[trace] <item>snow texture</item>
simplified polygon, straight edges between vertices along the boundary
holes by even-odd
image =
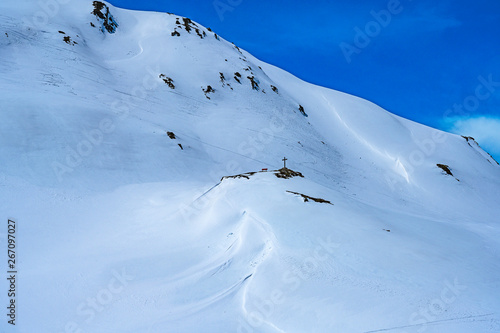
[[[402,332],[500,332],[500,166],[472,140],[433,129],[396,116],[363,99],[309,84],[278,68],[266,64],[197,23],[175,14],[129,11],[104,3],[100,18],[92,1],[48,2],[3,0],[0,4],[0,209],[2,219],[13,218],[18,222],[18,319],[15,328],[1,320],[1,332]],[[302,173],[303,177],[279,178],[272,171],[282,168],[284,155],[289,169]],[[7,304],[7,280],[0,283],[2,304]],[[0,249],[6,249],[6,228],[0,228]],[[454,176],[447,175],[437,164],[447,165]],[[248,177],[220,178],[255,171]],[[332,203],[305,201],[303,195]]]

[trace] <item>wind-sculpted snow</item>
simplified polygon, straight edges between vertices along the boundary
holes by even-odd
[[[403,119],[365,100],[308,83],[259,60],[204,26],[182,15],[122,10],[108,3],[82,0],[45,2],[3,0],[0,6],[0,209],[5,219],[15,219],[19,227],[20,284],[17,331],[2,320],[0,332],[495,332],[500,331],[499,232],[500,166],[473,138],[449,134]]]

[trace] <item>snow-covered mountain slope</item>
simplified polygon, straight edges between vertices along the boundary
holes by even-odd
[[[307,83],[258,59],[199,24],[176,14],[127,11],[106,3],[78,0],[69,3],[3,0],[0,4],[0,205],[3,219],[12,218],[18,222],[18,315],[16,327],[1,321],[2,332],[461,332],[500,332],[500,255],[499,232],[500,166],[473,140],[432,129],[394,115],[365,100]],[[284,155],[289,167],[305,177],[279,178],[272,170],[281,169]],[[264,169],[268,171],[221,179],[227,176]],[[0,231],[2,245],[6,250],[6,229]],[[7,291],[5,279],[0,288]]]

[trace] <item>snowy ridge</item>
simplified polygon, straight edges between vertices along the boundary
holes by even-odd
[[[79,0],[47,10],[34,0],[19,2],[8,0],[0,2],[0,212],[20,222],[20,286],[17,331],[2,321],[1,332],[311,332],[402,332],[498,332],[500,328],[500,259],[499,228],[500,166],[471,138],[449,134],[403,119],[361,98],[309,84],[280,69],[259,60],[195,21],[173,14],[123,10],[104,2]],[[305,177],[278,178],[273,170],[282,169],[285,155],[288,167]],[[6,231],[0,231],[3,245]]]

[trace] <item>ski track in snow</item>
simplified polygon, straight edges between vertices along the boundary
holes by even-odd
[[[490,317],[495,313],[491,313],[489,314],[477,315],[473,315],[464,317],[444,319],[440,320],[429,321],[424,324],[414,325],[399,326],[395,327],[381,329],[362,332],[365,333],[373,333],[391,331],[406,328],[417,327],[421,327],[425,325],[439,325],[444,324],[451,322],[455,323],[456,322],[475,322],[477,318],[481,318]],[[485,319],[481,321],[485,321],[489,319]]]

